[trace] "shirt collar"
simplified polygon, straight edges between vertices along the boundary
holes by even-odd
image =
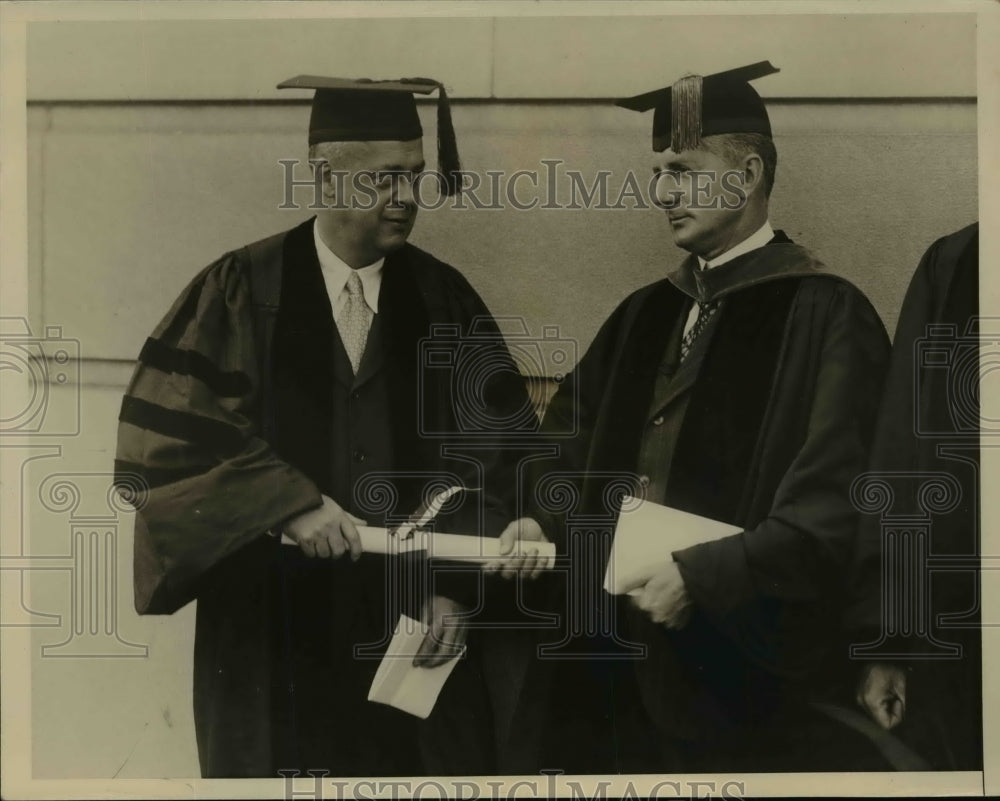
[[[692,254],[667,275],[667,280],[684,294],[700,303],[710,302],[734,292],[766,281],[789,277],[813,275],[827,270],[809,251],[794,243],[778,230],[764,247],[757,248],[713,269],[700,269],[697,258]]]
[[[378,313],[378,302],[385,258],[355,270],[338,257],[323,241],[319,233],[317,220],[312,227],[317,255],[332,302],[338,297],[345,287],[351,272],[356,272],[361,280],[365,301],[373,313]]]
[[[714,268],[749,252],[764,246],[773,238],[774,232],[769,222],[765,220],[764,224],[753,234],[733,247],[711,260],[706,260],[699,256],[697,257],[699,265],[702,270]]]

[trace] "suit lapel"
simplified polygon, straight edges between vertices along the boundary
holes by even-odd
[[[363,356],[359,368],[358,374],[353,377],[353,387],[358,388],[373,378],[381,368],[385,360],[385,338],[382,314],[376,314],[372,322]],[[345,363],[347,357],[342,345],[340,350],[344,352]],[[347,362],[347,369],[350,373],[350,366]]]
[[[695,342],[687,358],[678,365],[680,346],[680,341],[683,335],[683,327],[688,313],[682,313],[678,315],[677,324],[666,348],[660,368],[660,374],[655,382],[647,422],[656,417],[664,410],[686,394],[694,385],[698,377],[700,365],[704,357],[709,337],[710,327]]]
[[[354,382],[354,373],[344,344],[335,321],[332,328],[332,369],[334,380],[350,389]]]
[[[693,353],[680,367],[671,380],[655,394],[650,409],[650,418],[656,417],[665,409],[689,392],[694,385],[698,375],[698,364],[693,364],[696,360]]]

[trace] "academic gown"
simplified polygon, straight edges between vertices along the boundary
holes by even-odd
[[[899,316],[869,467],[892,489],[891,504],[883,513],[929,520],[928,556],[955,560],[950,569],[936,569],[925,576],[928,605],[917,630],[902,631],[884,619],[883,603],[881,513],[865,514],[861,520],[852,572],[852,602],[845,613],[846,651],[850,645],[869,646],[864,656],[840,665],[847,684],[843,691],[852,698],[861,665],[870,660],[895,663],[908,671],[906,715],[893,733],[919,751],[935,769],[979,770],[982,766],[982,717],[979,560],[980,465],[978,332],[978,223],[937,240],[924,254],[910,282]],[[918,496],[922,482],[942,475],[947,481],[940,496]],[[959,655],[941,659],[947,648],[961,647]],[[879,654],[902,654],[910,658],[897,659]]]
[[[451,515],[452,530],[495,536],[511,517],[503,487],[514,487],[499,448],[479,448],[480,464],[446,455],[441,446],[453,441],[491,445],[503,432],[469,429],[457,411],[470,397],[486,420],[513,420],[531,401],[483,301],[458,271],[408,243],[385,259],[379,309],[357,377],[353,375],[333,320],[308,223],[225,255],[192,280],[144,346],[121,408],[115,480],[135,501],[135,603],[139,614],[168,614],[197,599],[194,681],[195,722],[202,772],[207,777],[274,776],[279,769],[328,769],[332,775],[410,774],[423,772],[422,743],[433,747],[457,705],[473,708],[445,738],[463,737],[477,766],[491,741],[488,703],[449,694],[425,723],[394,709],[366,702],[367,690],[401,610],[417,616],[428,586],[426,566],[401,558],[391,571],[384,556],[364,554],[360,561],[308,559],[275,536],[285,521],[320,504],[321,492],[373,525],[407,516],[422,502],[428,481],[483,486],[483,493]],[[447,369],[423,370],[421,342],[454,353],[474,323],[481,356],[495,366],[470,396]],[[434,589],[475,606],[475,585],[451,572]],[[452,674],[457,688],[477,688],[482,682],[466,659]],[[431,768],[443,773],[449,751]],[[463,754],[453,753],[461,773]]]
[[[564,381],[546,412],[545,430],[579,430],[577,437],[559,439],[561,458],[538,466],[535,482],[547,471],[577,473],[578,507],[568,513],[541,506],[534,511],[558,538],[579,522],[592,526],[605,519],[603,558],[575,558],[572,569],[583,576],[570,583],[594,588],[587,600],[563,595],[563,603],[591,603],[596,617],[608,620],[604,634],[589,638],[588,648],[605,656],[555,664],[554,721],[547,737],[558,767],[589,772],[655,772],[732,767],[726,738],[739,750],[747,727],[757,725],[799,693],[824,659],[857,519],[848,492],[853,479],[864,470],[889,346],[884,327],[867,298],[847,281],[829,274],[809,252],[778,232],[770,244],[705,272],[691,256],[667,278],[636,291],[613,312],[572,374]],[[671,632],[600,589],[621,492],[641,495],[658,480],[635,482],[653,425],[667,465],[656,502],[742,527],[741,533],[673,552],[695,611],[684,631]],[[720,300],[719,309],[683,364],[677,365],[682,327],[694,300]],[[628,657],[630,643],[645,648],[641,658]],[[540,661],[535,667],[543,674],[551,665]],[[664,381],[664,365],[674,372]]]

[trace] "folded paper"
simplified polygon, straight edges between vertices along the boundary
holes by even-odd
[[[604,589],[611,594],[636,594],[658,572],[672,561],[672,552],[743,531],[739,527],[651,502],[627,496],[623,501],[604,581]]]
[[[426,628],[412,618],[402,614],[395,630],[394,635],[378,668],[368,695],[368,700],[391,706],[423,719],[429,716],[444,685],[465,649],[437,667],[414,667],[413,660],[424,638]]]

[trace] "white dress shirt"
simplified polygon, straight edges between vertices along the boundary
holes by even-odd
[[[700,268],[704,270],[719,266],[736,258],[766,245],[774,237],[774,232],[768,220],[760,228],[744,240],[710,261],[704,259],[700,256],[697,257]],[[685,336],[694,324],[699,314],[700,306],[696,301],[692,306],[685,324],[683,332]]]
[[[338,257],[323,241],[319,233],[317,220],[313,227],[315,245],[324,281],[331,304],[334,321],[338,320],[347,302],[346,284],[352,271],[357,273],[361,281],[365,302],[374,314],[378,314],[378,302],[384,263],[384,257],[373,263],[355,270]]]

